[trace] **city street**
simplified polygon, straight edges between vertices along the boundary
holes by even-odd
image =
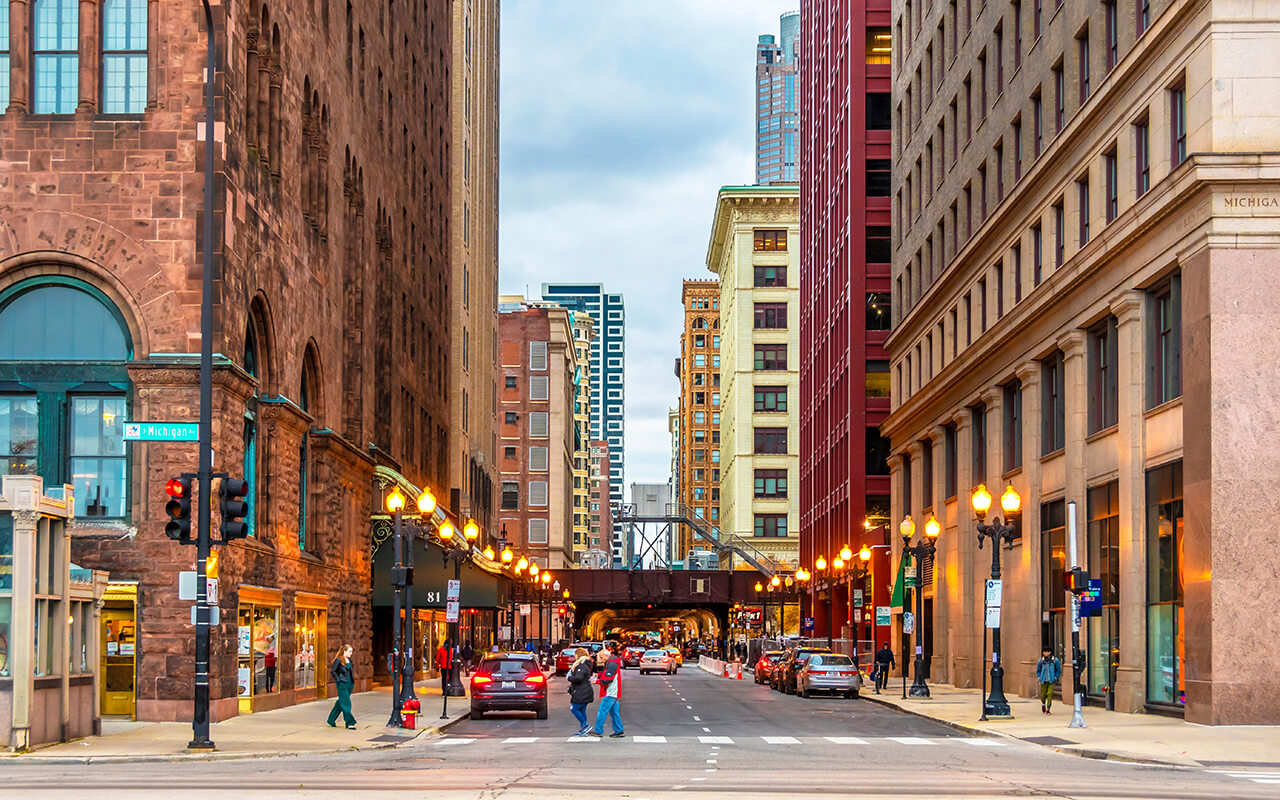
[[[199,797],[234,794],[238,797],[339,797],[357,791],[439,798],[865,797],[878,797],[1247,798],[1280,798],[1280,768],[1234,774],[1206,769],[1178,769],[1089,760],[1061,755],[1028,742],[962,736],[949,728],[862,700],[804,699],[783,695],[747,681],[729,681],[700,672],[691,663],[674,676],[625,673],[622,706],[627,738],[570,738],[576,726],[568,711],[563,678],[551,682],[552,713],[546,722],[519,713],[457,723],[443,735],[423,738],[398,749],[316,757],[149,764],[103,763],[80,766],[5,762],[0,797],[45,798]]]

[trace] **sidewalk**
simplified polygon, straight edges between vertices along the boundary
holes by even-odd
[[[378,749],[395,747],[424,734],[442,730],[470,715],[468,698],[449,698],[447,720],[439,719],[442,705],[439,679],[415,683],[416,693],[423,706],[415,730],[385,727],[391,713],[391,696],[389,686],[352,695],[352,709],[358,723],[355,730],[346,730],[340,717],[334,729],[325,724],[334,698],[312,701],[270,711],[241,715],[212,725],[210,736],[217,748],[213,751],[191,751],[186,748],[193,732],[189,722],[139,722],[104,718],[102,735],[46,747],[28,753],[3,755],[20,760],[43,763],[100,763],[114,761],[144,762],[274,757]]]
[[[930,685],[931,698],[901,698],[900,678],[880,696],[864,688],[861,698],[889,706],[963,730],[1017,739],[1049,747],[1062,753],[1091,758],[1195,767],[1280,766],[1280,726],[1203,726],[1160,715],[1119,713],[1085,705],[1083,714],[1087,729],[1068,728],[1072,715],[1072,705],[1055,702],[1051,716],[1042,714],[1038,700],[1021,698],[1006,692],[1014,718],[981,722],[981,690],[961,689],[946,685]]]

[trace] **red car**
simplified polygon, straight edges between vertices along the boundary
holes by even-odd
[[[561,675],[566,674],[571,668],[576,658],[575,654],[576,648],[567,648],[558,652],[555,658],[555,675]]]
[[[629,646],[624,649],[622,657],[622,665],[624,668],[629,667],[639,667],[642,658],[647,649],[642,646]]]
[[[785,657],[785,651],[778,650],[764,652],[756,663],[754,669],[754,682],[758,684],[769,684],[772,671]]]

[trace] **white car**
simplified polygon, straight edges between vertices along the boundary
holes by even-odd
[[[644,653],[639,664],[639,670],[642,675],[651,672],[665,672],[669,674],[675,674],[679,666],[667,651],[660,649],[651,649]]]

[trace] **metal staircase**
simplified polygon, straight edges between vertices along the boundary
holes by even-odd
[[[710,545],[721,558],[736,556],[766,577],[772,577],[779,569],[773,558],[754,547],[747,539],[732,533],[723,532],[703,519],[695,517],[687,506],[681,503],[670,503],[665,506],[665,516],[658,518],[637,515],[635,504],[624,504],[619,507],[614,521],[616,526],[630,523],[665,522],[689,526],[698,538]]]

